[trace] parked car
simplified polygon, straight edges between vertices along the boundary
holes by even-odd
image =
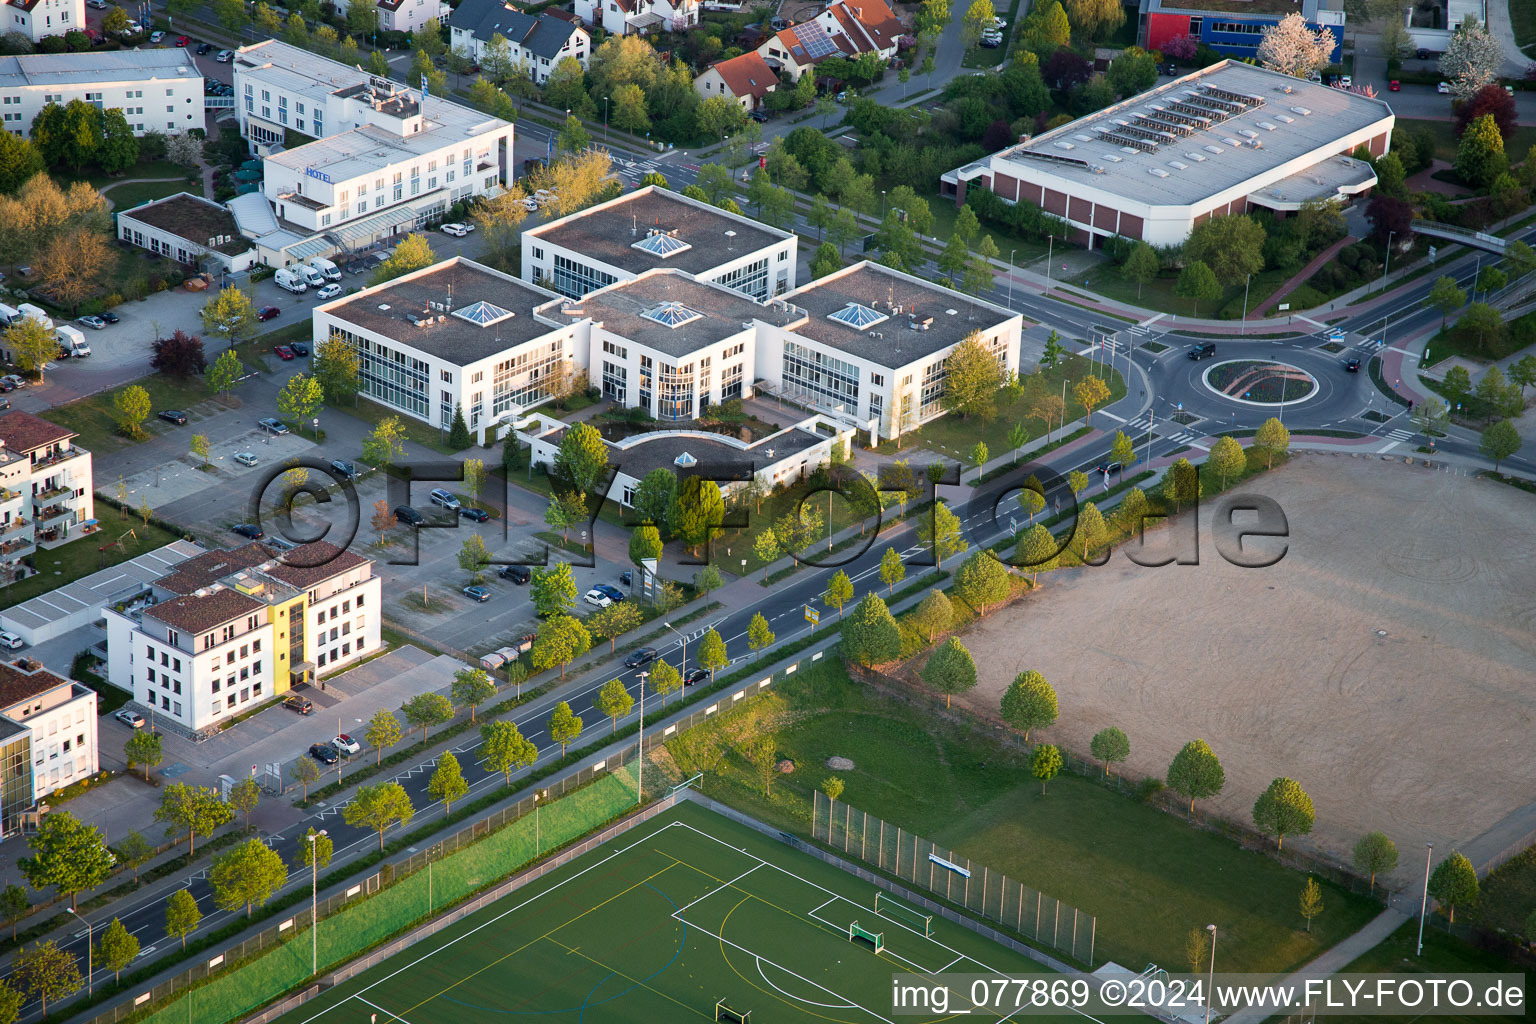
[[[292,361],[295,357],[295,353],[292,348],[286,345],[276,345],[273,350],[276,355],[283,361]]]
[[[1347,89],[1352,88],[1352,76],[1347,74],[1340,76],[1339,85],[1343,88]]]
[[[290,343],[288,347],[298,356],[307,358],[310,354],[309,346],[303,342],[296,341]]]
[[[341,734],[330,741],[330,746],[339,752],[348,755],[353,755],[359,753],[361,748],[359,743],[346,734]]]
[[[462,518],[477,522],[485,522],[489,520],[489,515],[485,510],[460,505],[459,514]]]
[[[234,51],[226,49],[221,51],[216,55],[215,60],[220,63],[228,63],[232,61],[234,57]]]
[[[647,646],[638,649],[626,657],[624,661],[625,666],[629,668],[640,668],[653,662],[659,656],[656,648]]]
[[[317,293],[317,299],[323,301],[335,298],[341,295],[343,291],[342,285],[335,283],[330,283],[321,288]]]
[[[709,677],[709,672],[703,669],[696,668],[687,671],[683,675],[683,684],[685,687],[708,681]]]
[[[276,306],[263,306],[257,312],[257,319],[262,322],[280,317],[281,310]]]
[[[421,513],[412,507],[408,506],[398,506],[393,510],[396,520],[409,526],[420,526],[425,520]]]
[[[104,10],[109,6],[106,0],[86,0],[86,6],[93,9]]]
[[[101,330],[106,328],[107,324],[101,317],[93,315],[86,315],[78,318],[78,322],[95,330]]]
[[[996,29],[1001,30],[1006,28],[1008,23],[1007,20],[999,16],[994,16],[993,21],[993,25]]]
[[[100,314],[100,317],[108,324],[115,324],[120,322],[120,317],[116,314],[110,311],[105,311]]]
[[[349,480],[356,479],[358,475],[358,470],[353,462],[345,460],[331,460],[330,467],[334,470]]]
[[[488,588],[479,585],[465,586],[461,592],[465,595],[478,602],[483,603],[489,601],[491,596],[491,592]]]
[[[617,603],[626,600],[626,595],[621,591],[611,585],[598,583],[594,585],[593,589],[600,592],[612,602]]]
[[[177,37],[175,44],[176,47],[183,48],[190,46],[193,41],[188,37],[184,35]]]
[[[282,705],[303,715],[308,715],[312,713],[313,709],[313,705],[311,701],[300,695],[295,694],[286,697]]]
[[[450,511],[459,511],[461,504],[457,497],[445,489],[440,488],[432,490],[429,494],[429,498],[433,504],[440,506]]]
[[[1451,88],[1449,83],[1443,81],[1438,83],[1436,89],[1438,94],[1451,94]]]
[[[1429,59],[1430,53],[1426,48],[1419,48],[1416,53],[1417,59],[1424,60]]]
[[[1359,372],[1361,365],[1361,359],[1358,357],[1350,357],[1345,360],[1343,365],[1346,372],[1355,373]]]
[[[0,647],[12,650],[18,650],[25,646],[25,642],[17,635],[8,631],[0,632]]]
[[[327,744],[316,743],[309,748],[309,755],[316,760],[326,765],[336,765],[339,761],[339,756],[334,748]]]
[[[531,570],[525,565],[505,565],[498,572],[498,576],[509,580],[518,585],[527,584],[531,579]]]
[[[1202,359],[1213,357],[1216,351],[1216,347],[1214,343],[1202,343],[1189,346],[1187,353],[1187,358],[1193,361],[1198,361]]]
[[[157,30],[152,33],[149,38],[149,42],[152,44],[158,44],[164,41],[166,37],[166,32]]]
[[[188,421],[188,417],[184,412],[177,410],[163,410],[158,413],[158,418],[164,421],[177,425],[185,425]]]
[[[265,432],[275,435],[284,435],[290,432],[288,429],[281,421],[274,418],[265,418],[258,421],[258,427]]]
[[[605,594],[596,588],[594,588],[586,592],[583,597],[584,602],[596,608],[606,608],[614,602]]]
[[[752,110],[749,115],[751,119],[759,123],[766,123],[769,119],[769,115],[764,110]]]
[[[1178,71],[1175,65],[1170,62],[1165,65],[1162,71],[1163,74],[1170,77],[1177,77]]]
[[[260,527],[253,524],[242,523],[236,525],[231,528],[232,532],[250,539],[259,540],[265,536],[264,532]]]
[[[238,452],[232,457],[236,462],[249,467],[253,467],[259,465],[259,460],[253,453],[247,452]]]
[[[14,374],[10,374],[0,377],[0,382],[9,385],[5,390],[14,390],[27,387],[29,383],[24,377]]]
[[[1389,81],[1388,89],[1393,92],[1400,91],[1400,80],[1394,79]]]
[[[475,230],[474,225],[462,223],[449,223],[441,226],[440,230],[444,233],[457,237],[463,237]]]
[[[633,586],[633,573],[629,570],[625,570],[619,574],[619,582],[626,586]]]
[[[197,56],[202,56],[212,52],[213,48],[212,44],[204,42],[197,45],[195,52]]]
[[[133,729],[142,728],[146,723],[144,717],[129,709],[123,708],[114,713],[114,718]]]
[[[1001,36],[995,35],[984,35],[979,41],[979,45],[983,48],[998,48],[1002,45],[1002,40]]]

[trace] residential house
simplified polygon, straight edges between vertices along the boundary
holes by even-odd
[[[601,26],[605,32],[618,35],[643,34],[653,31],[683,31],[699,24],[700,0],[576,0],[575,12],[588,26]]]
[[[442,0],[376,0],[378,15],[378,26],[380,30],[400,32],[409,34],[419,31],[432,19],[436,19],[441,23],[446,23],[451,13],[450,5]]]
[[[18,659],[0,665],[0,786],[0,834],[9,835],[19,826],[21,813],[51,793],[95,774],[98,770],[98,694],[85,685],[53,673],[34,660]]]
[[[705,98],[723,96],[738,102],[748,113],[759,108],[768,93],[775,90],[779,83],[778,77],[758,52],[750,51],[737,57],[713,64],[695,79],[694,88]]]
[[[0,0],[0,34],[18,33],[35,43],[49,36],[63,35],[70,31],[86,29],[84,0]]]
[[[515,69],[523,69],[535,83],[543,85],[562,58],[573,57],[585,69],[591,50],[590,34],[576,22],[547,11],[537,16],[530,15],[501,0],[464,0],[450,18],[451,44],[456,50],[461,48],[477,63],[484,63],[487,48],[498,35],[507,42],[510,65]]]
[[[829,57],[856,59],[867,53],[877,54],[885,62],[896,56],[904,29],[900,21],[883,0],[835,0],[813,20],[784,28],[760,45],[755,52],[764,58],[772,69],[783,72],[797,83],[803,73]]]

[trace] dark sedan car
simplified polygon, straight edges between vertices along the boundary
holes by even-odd
[[[164,410],[158,413],[158,418],[167,422],[177,425],[184,425],[188,422],[188,418],[186,414],[178,410]]]
[[[696,668],[688,671],[683,675],[683,686],[689,686],[694,685],[708,681],[709,677],[708,671]]]
[[[627,668],[638,668],[648,665],[658,657],[658,651],[653,647],[646,646],[635,651],[625,658],[624,663]]]
[[[231,528],[234,533],[254,540],[259,539],[265,536],[264,531],[259,527],[253,524],[242,523],[238,524]]]
[[[264,306],[259,309],[257,313],[257,319],[260,321],[265,321],[277,318],[280,314],[280,309],[276,306]]]
[[[98,315],[109,324],[115,324],[120,322],[120,317],[116,314],[110,311],[104,311]]]
[[[1344,369],[1348,372],[1355,373],[1359,372],[1361,365],[1361,359],[1357,357],[1350,357],[1344,361]]]
[[[333,765],[338,763],[339,757],[336,751],[328,744],[313,744],[309,749],[309,755],[318,761],[326,765]]]
[[[462,518],[469,519],[476,522],[485,522],[489,520],[489,515],[485,510],[462,505],[459,510],[459,514]]]
[[[290,343],[288,347],[297,355],[302,357],[306,357],[310,355],[310,351],[308,345],[303,342],[296,341]]]
[[[201,56],[205,55],[213,51],[213,47],[211,43],[203,42],[198,45],[196,49],[196,55]]]

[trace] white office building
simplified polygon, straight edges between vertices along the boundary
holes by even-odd
[[[0,34],[18,33],[35,43],[49,36],[63,35],[70,31],[84,30],[87,23],[85,13],[84,0],[0,0]]]
[[[18,727],[28,733],[31,756],[31,805],[53,792],[98,772],[98,695],[87,686],[55,674],[31,659],[18,659],[8,663],[0,662],[0,719],[7,730]],[[6,787],[21,776],[6,772]],[[13,742],[7,733],[4,743]]]
[[[205,127],[203,78],[187,50],[178,48],[151,49],[0,57],[0,128],[28,138],[35,118],[49,103],[63,106],[77,98],[103,109],[121,109],[136,136],[151,130],[170,135]]]
[[[525,230],[522,236],[522,278],[528,282],[545,282],[559,294],[576,298],[619,281],[632,280],[652,269],[678,270],[704,281],[718,283],[761,300],[789,291],[795,284],[798,238],[793,234],[656,186],[648,186],[552,222]]]
[[[264,156],[262,192],[276,219],[271,232],[258,225],[247,232],[267,251],[288,250],[281,264],[364,246],[438,220],[452,204],[478,195],[496,194],[511,177],[513,124],[438,97],[432,97],[277,41],[268,40],[239,50],[234,61],[236,101],[242,131]],[[281,148],[290,131],[315,139],[287,150]],[[231,207],[243,226],[259,221],[237,205]],[[292,241],[266,241],[277,230]],[[293,245],[321,235],[299,251]]]

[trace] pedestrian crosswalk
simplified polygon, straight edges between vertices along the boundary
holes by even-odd
[[[1160,424],[1159,437],[1165,438],[1177,444],[1185,444],[1202,435],[1202,432],[1178,426],[1177,432],[1169,435],[1166,431],[1178,425],[1166,420]],[[1153,417],[1147,412],[1126,422],[1124,429],[1127,434],[1133,436],[1137,432],[1152,430],[1154,426]]]
[[[1394,441],[1401,442],[1406,442],[1412,440],[1415,435],[1410,431],[1397,428],[1387,431],[1386,437]]]

